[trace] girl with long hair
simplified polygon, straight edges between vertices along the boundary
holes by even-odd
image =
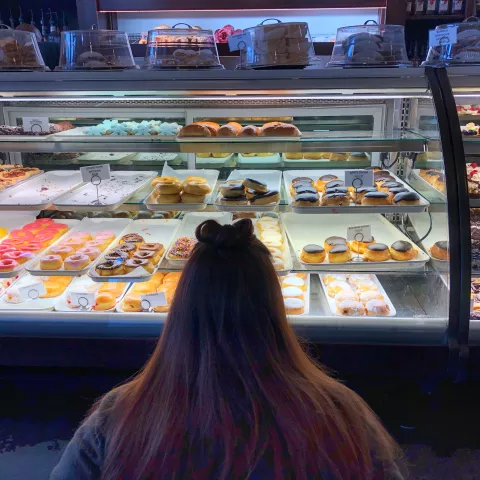
[[[67,447],[59,463],[52,473],[51,480],[155,480],[160,479],[227,480],[340,480],[403,479],[395,462],[399,452],[395,443],[363,400],[353,392],[327,375],[304,352],[287,321],[279,282],[267,248],[255,237],[252,221],[245,219],[223,226],[212,220],[205,221],[195,230],[198,242],[183,272],[163,331],[154,353],[141,372],[128,382],[105,395],[94,407]]]

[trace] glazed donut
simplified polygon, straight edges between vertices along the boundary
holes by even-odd
[[[104,256],[104,260],[107,261],[114,261],[119,259],[122,260],[126,260],[130,258],[129,254],[123,251],[115,249],[111,251]]]
[[[61,269],[63,265],[63,261],[60,255],[44,255],[40,260],[40,269],[43,270],[57,270]]]
[[[390,308],[384,300],[380,299],[372,299],[366,302],[365,307],[368,316],[386,316],[390,315]]]
[[[156,283],[151,280],[149,280],[149,281],[137,283],[134,284],[131,290],[131,293],[147,294],[156,292],[159,285],[157,287]]]
[[[49,279],[43,282],[44,288],[45,286],[46,293],[40,296],[39,298],[54,298],[60,296],[63,292],[65,290],[66,286],[61,283],[57,280],[53,280],[50,276]]]
[[[449,245],[448,241],[439,241],[434,244],[430,249],[431,256],[436,259],[440,260],[444,260],[446,261],[450,259],[449,254]]]
[[[364,194],[361,201],[361,205],[390,205],[389,194],[385,192],[376,191],[378,192],[369,192]]]
[[[177,177],[165,176],[160,176],[152,180],[152,185],[155,190],[158,194],[167,195],[171,195],[180,193],[182,189],[182,183]]]
[[[420,196],[415,192],[403,192],[398,194],[394,196],[393,203],[396,205],[418,205],[420,202]]]
[[[121,238],[119,242],[120,244],[119,246],[126,243],[136,245],[134,246],[138,247],[144,243],[146,243],[145,242],[144,238],[140,235],[135,233],[131,233],[123,236]]]
[[[374,243],[375,241],[374,236],[368,237],[363,238],[363,240],[359,241],[355,240],[348,242],[348,244],[350,248],[353,252],[363,254],[364,251],[367,246]]]
[[[349,261],[352,257],[350,250],[346,244],[339,244],[330,249],[328,253],[328,258],[330,263],[344,263]]]
[[[190,180],[186,180],[183,184],[183,191],[186,193],[196,195],[205,195],[209,194],[212,190],[209,184],[203,178],[202,181]]]
[[[181,203],[181,197],[180,193],[176,193],[178,194],[166,194],[168,195],[161,194],[156,197],[156,203],[159,204],[170,204]]]
[[[68,257],[64,260],[64,270],[80,270],[86,267],[90,264],[91,260],[86,254],[80,254],[76,254]]]
[[[17,261],[10,259],[1,259],[0,262],[0,272],[10,272],[12,271],[20,265]]]
[[[3,259],[8,259],[17,261],[20,265],[34,258],[35,255],[29,252],[18,251],[14,251],[12,252],[7,252],[3,254]]]
[[[112,293],[107,292],[97,293],[95,300],[96,302],[94,308],[92,309],[101,311],[110,310],[114,308],[116,304],[116,296]]]
[[[141,305],[141,298],[140,294],[134,293],[130,293],[124,297],[121,308],[125,312],[139,312],[143,311],[143,309]]]
[[[381,262],[386,261],[391,259],[390,252],[388,246],[382,243],[374,243],[369,245],[364,249],[363,256],[365,260],[373,262]]]
[[[250,178],[246,178],[243,182],[243,186],[252,190],[253,190],[258,193],[264,193],[268,192],[268,188],[266,184],[254,179]]]
[[[241,133],[242,127],[239,123],[235,122],[230,122],[225,125],[221,126],[216,132],[217,136],[222,137],[228,137],[237,136]]]
[[[344,193],[332,193],[328,194],[324,194],[322,198],[322,203],[321,201],[322,206],[349,206],[350,204],[350,198]]]
[[[300,260],[306,263],[321,263],[325,260],[326,254],[325,249],[319,245],[313,244],[308,244],[310,245],[305,245],[302,249],[300,256]]]
[[[79,249],[76,253],[79,255],[84,255],[88,256],[91,261],[92,261],[99,257],[102,251],[98,248],[92,247],[84,247],[86,248]]]
[[[129,273],[137,268],[142,267],[151,274],[153,270],[151,267],[151,262],[145,259],[133,258],[131,258],[126,261],[124,265],[125,273]]]
[[[332,236],[327,238],[324,242],[324,247],[327,252],[328,252],[334,247],[338,245],[346,245],[347,243],[346,239],[342,237],[336,236]]]
[[[363,304],[358,301],[352,300],[345,300],[338,303],[336,312],[340,315],[347,316],[365,316],[365,309]]]
[[[50,248],[48,252],[51,255],[58,255],[63,259],[75,253],[75,249],[68,245],[58,245]]]
[[[128,284],[124,282],[104,282],[106,283],[102,283],[100,289],[99,287],[98,293],[105,293],[103,292],[113,293],[116,297],[116,298],[120,297],[123,293]]]
[[[407,241],[396,241],[391,245],[390,249],[390,253],[393,260],[400,261],[407,261],[413,259],[418,253],[416,249],[414,249],[411,243]]]
[[[159,306],[153,308],[153,311],[157,313],[163,313],[168,312],[169,309],[174,297],[175,287],[171,287],[168,285],[163,285],[157,289],[157,292],[161,293],[161,292],[165,293],[167,305]]]
[[[268,205],[274,203],[280,202],[280,193],[276,190],[271,190],[265,193],[260,193],[255,195],[250,198],[250,205]]]
[[[296,206],[319,206],[319,202],[320,203],[318,194],[299,194],[294,197],[293,201],[293,205]]]
[[[181,199],[182,203],[189,204],[200,204],[204,203],[206,196],[207,195],[199,195],[191,194],[183,192],[181,196]]]
[[[124,272],[124,267],[125,261],[120,259],[112,260],[103,262],[98,264],[95,268],[96,273],[101,276],[107,276],[122,275]]]

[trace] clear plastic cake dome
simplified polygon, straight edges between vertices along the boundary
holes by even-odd
[[[198,69],[223,68],[220,62],[215,41],[214,35],[212,30],[205,30],[185,24],[177,24],[170,28],[157,28],[148,32],[147,46],[145,57],[145,68],[152,69]],[[179,25],[184,25],[188,28],[175,28]]]
[[[405,36],[404,27],[399,25],[366,24],[364,25],[343,27],[338,29],[331,59],[326,67],[402,67],[411,66],[411,62],[408,59],[405,43]]]
[[[47,69],[39,49],[35,35],[30,32],[10,29],[0,29],[0,71],[18,71],[45,70]]]
[[[134,61],[126,32],[107,30],[93,30],[81,30],[61,32],[61,43],[60,60],[59,65],[55,70],[99,70],[132,69],[137,68]]]
[[[282,22],[276,19],[267,19],[259,25],[244,30],[244,33],[248,33],[251,40],[242,53],[245,60],[245,67],[253,68],[305,67],[309,65],[315,54],[309,30],[308,24],[304,22]],[[275,20],[278,23],[272,24],[264,24],[265,21]]]
[[[480,64],[480,20],[475,17],[469,17],[464,23],[439,25],[435,28],[436,32],[440,32],[456,26],[457,30],[457,41],[454,43],[447,43],[429,48],[427,58],[423,65],[443,65],[447,66],[471,64]]]

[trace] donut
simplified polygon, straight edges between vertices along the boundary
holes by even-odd
[[[193,249],[197,243],[196,239],[189,237],[179,237],[170,249],[168,254],[168,258],[180,260],[185,260],[189,258],[191,253]]]
[[[294,297],[299,298],[303,298],[304,293],[302,289],[294,286],[290,286],[282,288],[282,294],[284,298]]]
[[[399,187],[397,188],[393,188],[389,189],[388,193],[389,195],[389,199],[392,204],[395,196],[400,193],[405,193],[410,191],[404,187]]]
[[[370,279],[371,280],[366,280],[358,283],[356,289],[357,293],[360,295],[365,292],[370,291],[378,291],[378,287],[376,283],[372,280]]]
[[[287,315],[300,315],[304,313],[305,309],[305,301],[302,299],[293,297],[289,297],[284,299],[285,310]]]
[[[200,204],[204,203],[206,195],[199,195],[191,194],[183,192],[181,196],[181,202],[187,204]]]
[[[119,240],[120,245],[127,243],[135,245],[137,247],[144,243],[145,243],[145,241],[143,237],[138,234],[134,233],[130,233],[125,235],[121,237],[120,242]]]
[[[353,252],[362,254],[367,246],[374,243],[375,241],[374,236],[369,236],[371,237],[364,237],[363,240],[359,241],[355,240],[348,242],[348,244],[350,248]]]
[[[382,183],[379,189],[381,191],[386,192],[388,193],[390,189],[395,188],[402,188],[403,186],[403,184],[396,182],[386,182]]]
[[[416,205],[420,203],[420,196],[415,192],[403,192],[398,194],[394,196],[393,203],[396,205]]]
[[[105,249],[108,245],[110,243],[109,240],[107,244],[103,241],[99,240],[95,239],[97,240],[90,240],[86,242],[85,243],[83,248],[92,248],[97,249],[101,251],[105,250]]]
[[[35,256],[34,254],[30,252],[18,251],[11,251],[13,252],[8,252],[4,253],[2,258],[5,259],[9,259],[17,261],[20,264],[26,263],[28,261],[34,258]]]
[[[236,205],[243,206],[248,204],[247,198],[245,194],[240,196],[234,197],[221,197],[219,203],[225,205]]]
[[[303,247],[300,256],[301,261],[308,263],[321,263],[325,260],[326,254],[325,249],[319,245],[313,244],[308,244]]]
[[[340,315],[347,316],[365,316],[365,309],[362,303],[358,301],[350,300],[345,300],[338,303],[337,306],[336,313]]]
[[[155,253],[154,254],[152,261],[156,264],[159,262],[165,250],[165,248],[162,244],[158,243],[145,243],[139,248],[139,252],[144,251]]]
[[[122,243],[113,249],[110,253],[114,252],[119,251],[123,252],[127,254],[128,254],[130,258],[136,250],[137,248],[135,244],[129,243]]]
[[[160,176],[151,181],[156,193],[164,195],[168,195],[179,194],[182,189],[182,182],[176,177]]]
[[[64,270],[80,270],[87,267],[91,261],[89,257],[85,254],[77,254],[70,256],[64,259]]]
[[[157,292],[160,293],[162,292],[165,293],[167,304],[168,305],[157,306],[153,308],[153,311],[157,313],[163,313],[168,312],[168,311],[173,300],[174,296],[175,287],[174,287],[167,285],[163,285],[157,289]]]
[[[325,195],[333,194],[337,193],[338,194],[344,194],[348,196],[349,192],[348,188],[344,187],[333,187],[325,190]]]
[[[334,281],[338,281],[347,282],[347,276],[342,274],[331,274],[327,275],[324,275],[322,279],[323,283],[327,286]]]
[[[330,263],[344,263],[349,261],[352,257],[350,250],[346,244],[339,244],[330,249],[328,253],[328,258]]]
[[[317,195],[317,190],[313,187],[305,183],[297,183],[294,188],[294,192],[292,192],[296,195],[307,194]]]
[[[418,252],[413,247],[411,243],[407,241],[396,241],[391,245],[390,249],[390,253],[393,260],[400,261],[407,261],[412,259],[416,256]]]
[[[378,299],[373,299],[366,302],[365,307],[368,316],[388,316],[390,313],[390,309],[388,305],[384,300]]]
[[[119,250],[112,250],[104,256],[104,260],[107,261],[111,261],[119,259],[122,260],[126,260],[130,258],[129,254],[123,251]]]
[[[358,284],[362,283],[363,282],[371,280],[372,278],[370,274],[353,274],[351,275],[350,275],[348,280],[350,284],[356,288]]]
[[[124,312],[139,312],[143,311],[143,309],[141,305],[141,298],[140,294],[134,293],[130,293],[124,297],[121,307]]]
[[[48,253],[51,255],[58,255],[63,259],[75,253],[75,249],[68,245],[56,245],[58,246],[53,246],[49,249]]]
[[[245,187],[241,181],[235,181],[233,182],[229,182],[222,185],[219,190],[223,197],[227,198],[231,198],[240,197],[245,195]]]
[[[319,198],[318,194],[301,194],[295,196],[293,201],[293,205],[296,206],[319,206]]]
[[[98,264],[95,268],[96,273],[101,276],[107,276],[122,275],[124,272],[124,267],[125,261],[121,259],[117,259],[115,260],[111,260],[102,262]]]
[[[374,243],[369,245],[364,249],[363,256],[365,260],[373,262],[381,262],[386,261],[391,259],[390,252],[388,246],[382,243]]]
[[[146,250],[140,250],[136,252],[135,252],[132,258],[146,260],[149,262],[153,262],[153,260],[155,256],[155,252]]]
[[[0,272],[10,272],[14,270],[15,268],[19,267],[19,263],[16,261],[12,259],[1,259],[0,262]]]
[[[194,195],[205,195],[209,194],[212,190],[210,185],[206,181],[203,177],[201,180],[185,180],[183,184],[183,192]]]
[[[268,192],[268,188],[266,184],[254,179],[250,178],[246,178],[243,182],[243,186],[246,188],[250,189],[258,193],[264,193]]]
[[[157,204],[172,204],[181,203],[181,197],[180,193],[176,193],[178,194],[173,194],[167,195],[161,194],[157,196],[155,200]]]
[[[27,230],[19,229],[15,229],[10,231],[9,236],[11,238],[16,238],[21,239],[25,241],[33,241],[35,237],[35,234]]]
[[[145,259],[136,258],[132,258],[127,260],[126,260],[124,265],[125,273],[129,273],[137,268],[142,267],[151,274],[153,270],[151,266],[151,262]]]
[[[103,292],[97,294],[95,298],[95,305],[92,309],[101,311],[110,310],[114,308],[116,304],[117,298],[113,293],[107,292]]]
[[[436,259],[441,260],[446,260],[446,261],[450,259],[449,254],[449,245],[448,241],[439,241],[434,244],[430,249],[431,256]]]
[[[45,288],[46,292],[38,298],[54,298],[60,296],[67,286],[63,284],[56,279],[49,277],[48,280],[44,281],[43,284]]]
[[[369,192],[364,194],[361,201],[361,205],[390,205],[389,194],[385,192],[376,191],[378,192]]]
[[[264,193],[259,193],[255,195],[250,198],[250,204],[254,206],[255,205],[266,205],[279,202],[280,200],[280,193],[276,190],[270,190]]]
[[[109,230],[102,230],[98,232],[95,232],[93,236],[94,240],[105,241],[105,242],[109,240],[110,240],[110,242],[114,240],[116,236],[114,232]]]
[[[297,177],[293,179],[291,183],[292,185],[298,182],[305,182],[309,183],[313,185],[313,179],[309,177]]]
[[[336,179],[337,180],[332,180],[328,182],[326,182],[323,186],[323,191],[329,189],[333,188],[344,187],[345,185],[344,181]]]
[[[8,246],[16,248],[14,249],[19,249],[24,248],[22,247],[28,244],[28,243],[21,239],[15,238],[6,238],[2,243],[3,246]],[[46,248],[42,244],[42,249]]]
[[[3,254],[10,252],[18,251],[17,248],[14,247],[9,245],[0,245],[0,258],[2,258]]]
[[[61,269],[63,265],[63,261],[61,256],[59,255],[44,255],[40,260],[40,269],[43,270],[57,270]]]
[[[101,293],[106,292],[113,293],[117,298],[121,296],[123,293],[127,285],[127,283],[123,282],[104,282],[106,283],[102,283],[97,293]]]
[[[362,188],[355,189],[351,194],[351,196],[355,204],[361,204],[363,198],[365,194],[375,192],[378,190],[374,187],[360,187]]]
[[[79,249],[76,253],[80,255],[87,255],[91,261],[92,261],[99,257],[102,251],[98,248],[92,247],[84,247],[86,248]]]
[[[84,248],[85,246],[86,241],[84,239],[78,238],[69,238],[64,241],[62,241],[61,245],[66,246],[70,246],[75,251],[81,248]]]
[[[323,205],[321,206],[349,206],[350,204],[350,198],[344,193],[331,193],[323,195],[321,204]]]
[[[74,232],[69,235],[67,239],[67,240],[70,239],[82,240],[86,242],[92,239],[92,235],[88,232],[87,232],[77,231],[79,232]]]
[[[324,242],[324,247],[327,252],[329,252],[332,247],[339,245],[346,245],[347,243],[346,239],[342,237],[336,236],[329,236]]]
[[[42,244],[34,242],[33,242],[26,245],[22,246],[22,250],[25,251],[33,253],[37,253],[43,250],[44,248],[44,246]]]

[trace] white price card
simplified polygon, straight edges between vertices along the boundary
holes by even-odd
[[[374,175],[373,170],[346,170],[345,173],[345,186],[348,187],[360,188],[363,187],[373,187],[374,183]]]
[[[22,117],[22,124],[24,131],[28,132],[41,133],[50,133],[50,123],[48,117]]]
[[[18,288],[19,296],[22,301],[35,300],[41,296],[46,294],[46,289],[42,281],[35,283],[19,287]]]
[[[101,165],[97,165],[81,167],[80,172],[82,176],[82,181],[88,183],[90,182],[94,184],[102,180],[109,180],[111,177],[110,168],[110,164],[105,164]]]
[[[244,32],[228,36],[228,43],[230,52],[247,49],[247,47],[251,47],[252,43],[251,42],[251,36],[249,32]]]
[[[370,237],[371,237],[371,225],[361,225],[357,226],[347,227],[347,240],[349,241],[353,241],[355,240],[359,242],[363,241],[363,239]]]
[[[441,28],[429,31],[429,47],[434,47],[446,45],[451,44],[455,44],[457,41],[457,25],[449,25],[445,28]]]
[[[144,310],[149,310],[150,308],[154,308],[160,306],[165,306],[168,304],[166,300],[166,296],[164,292],[156,292],[158,293],[146,294],[141,295],[141,305]]]
[[[70,298],[73,306],[79,306],[82,308],[93,308],[96,304],[95,293],[91,292],[70,292]]]

